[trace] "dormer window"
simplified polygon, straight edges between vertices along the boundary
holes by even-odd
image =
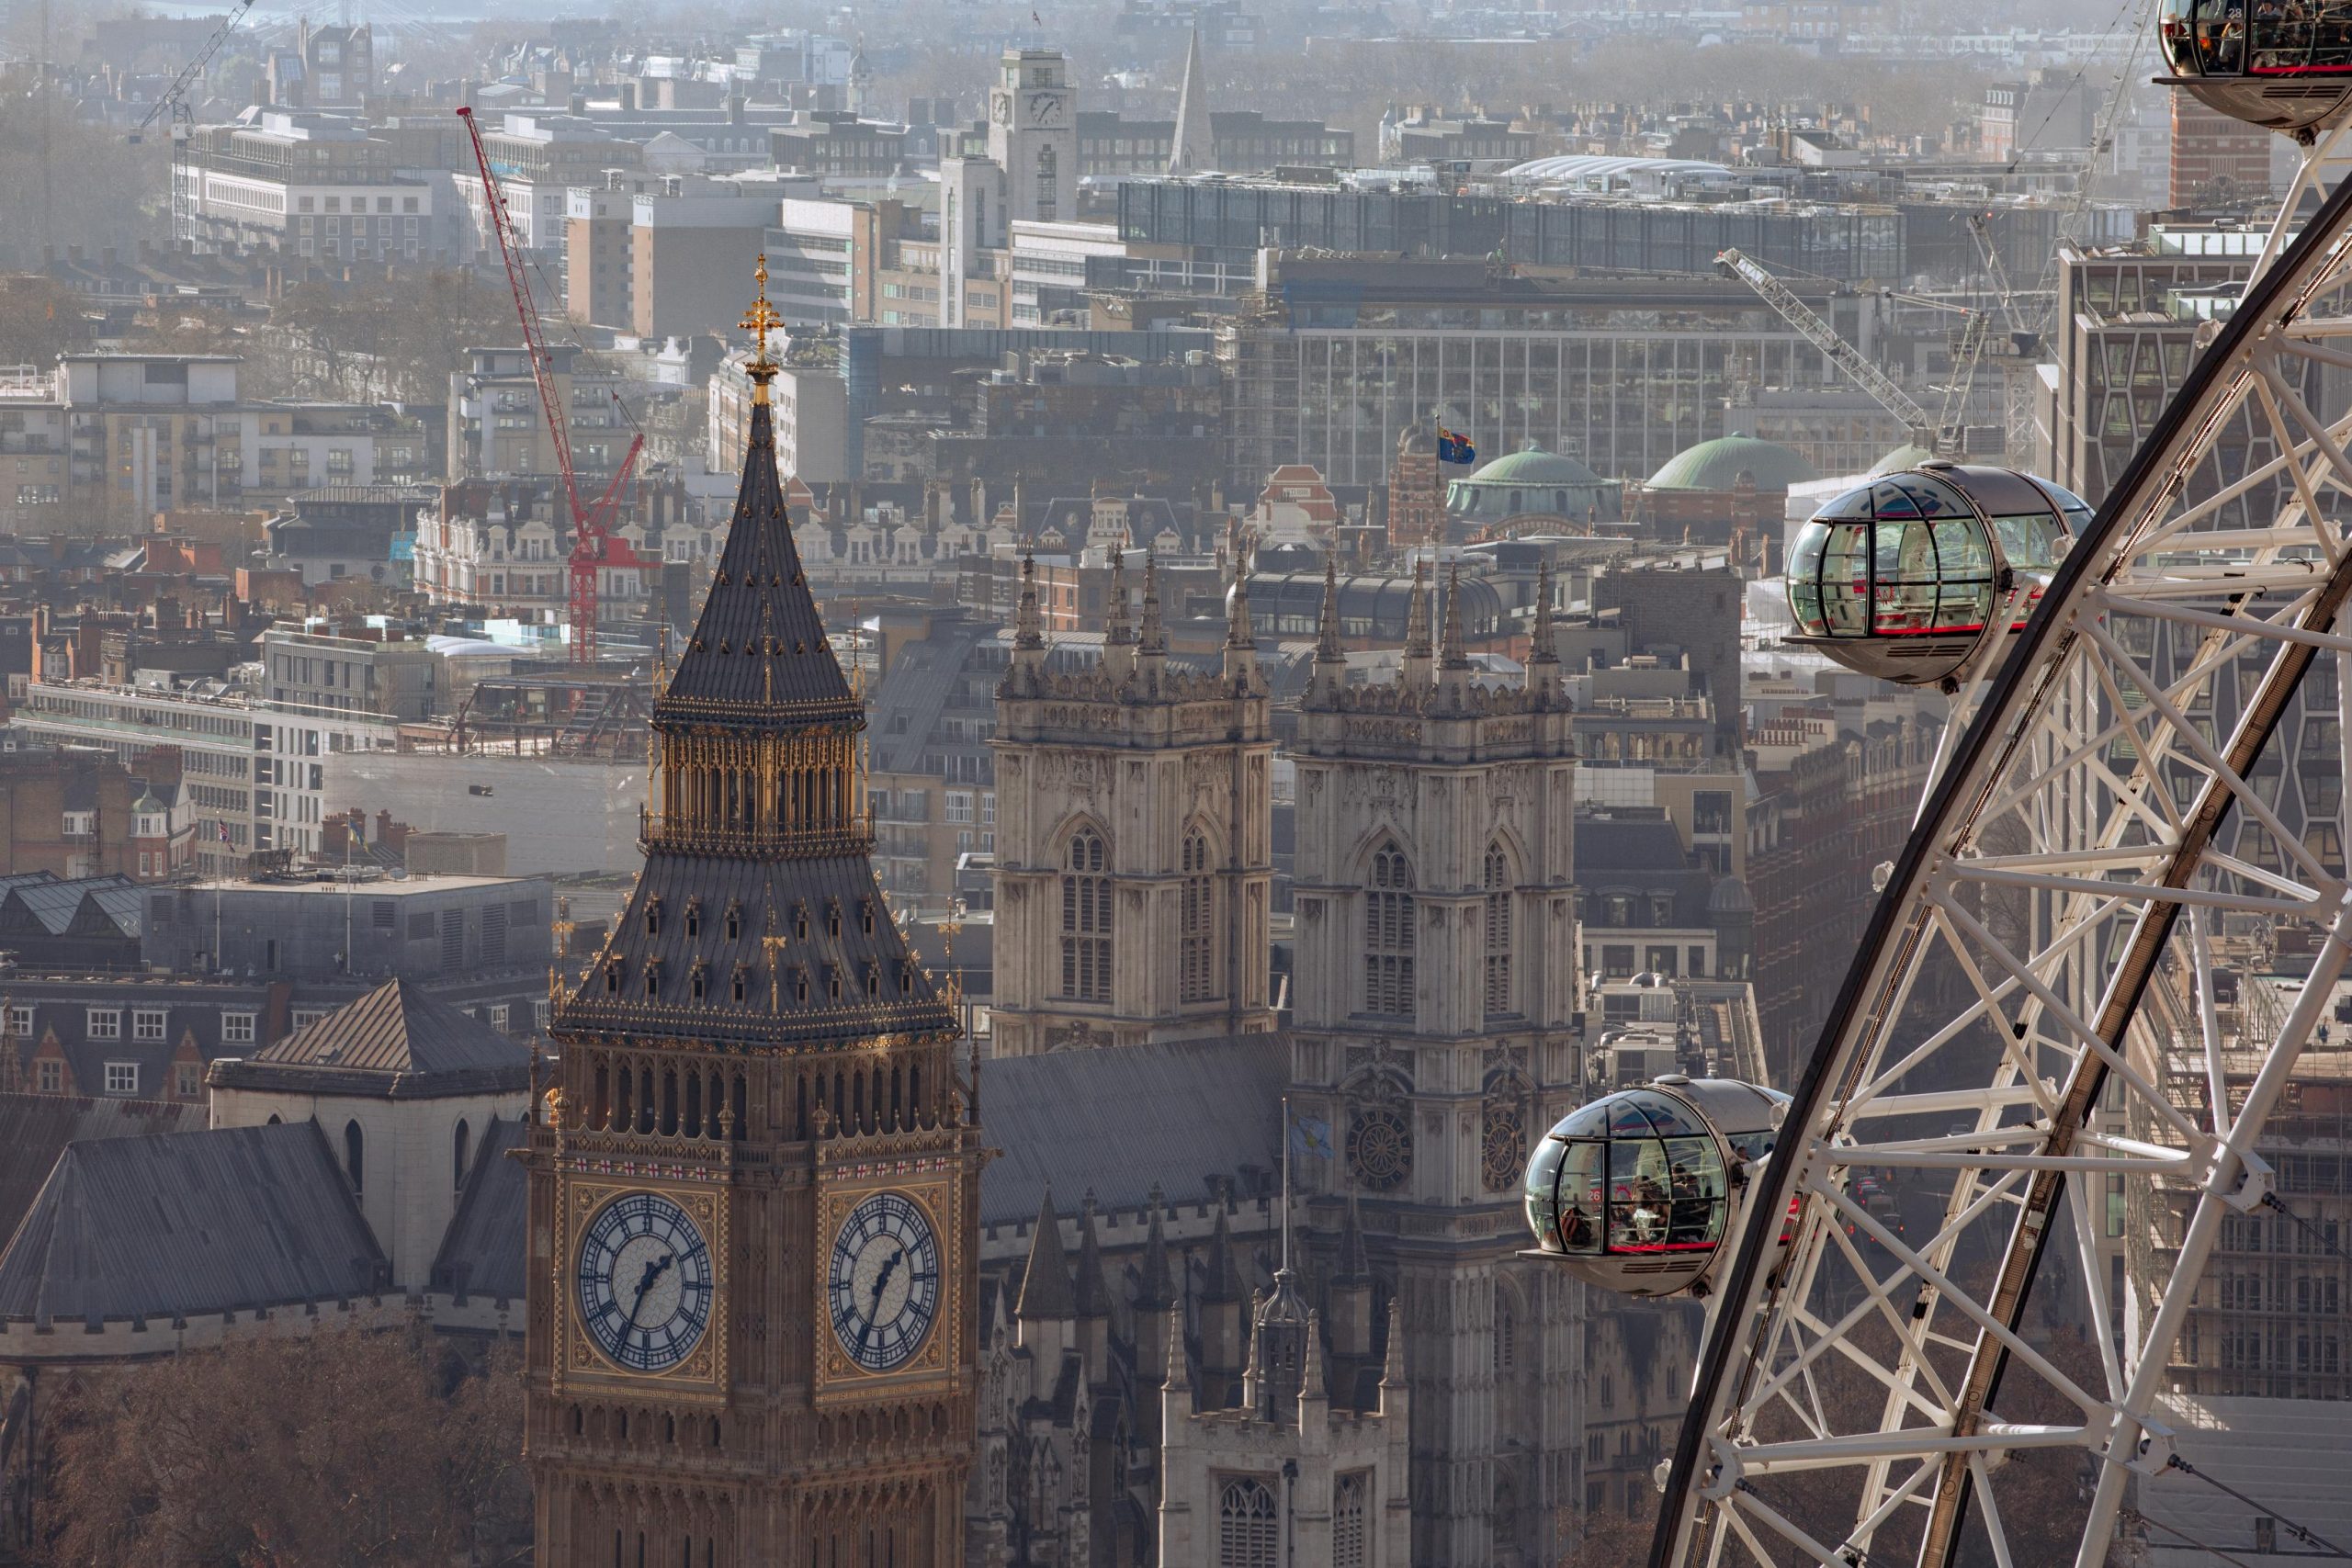
[[[691,993],[693,1000],[699,1001],[706,999],[707,989],[707,964],[697,961],[691,974]]]
[[[827,905],[827,917],[829,935],[837,938],[842,934],[842,912],[838,900],[829,899]]]
[[[837,1002],[842,998],[842,979],[839,965],[828,965],[826,970],[828,982],[829,999]]]
[[[740,1005],[746,1000],[747,987],[747,976],[744,966],[739,964],[734,969],[731,980],[732,1000]]]
[[[865,994],[870,998],[878,998],[880,992],[880,971],[878,965],[869,963],[865,968]]]
[[[794,910],[794,935],[797,940],[806,940],[808,933],[808,919],[807,907],[803,904],[796,904]]]
[[[741,911],[740,904],[730,902],[725,912],[725,936],[730,942],[740,940],[741,932]]]
[[[616,960],[605,965],[605,987],[608,994],[617,994],[620,988],[621,966]]]
[[[644,996],[648,1000],[658,999],[660,993],[660,965],[658,962],[650,962],[644,969]]]
[[[872,899],[861,899],[858,904],[863,934],[872,935],[875,929],[875,919]]]
[[[649,936],[659,935],[662,901],[657,897],[649,899],[644,908],[644,931]]]
[[[808,998],[808,979],[806,970],[797,966],[792,971],[796,1003],[806,1003]]]
[[[697,898],[689,901],[684,912],[684,934],[690,939],[698,936],[701,923],[701,901]]]

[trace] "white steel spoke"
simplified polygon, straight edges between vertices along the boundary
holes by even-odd
[[[1930,785],[1769,1160],[1755,1170],[1736,1252],[1720,1271],[1690,1416],[1670,1467],[1652,1568],[1797,1558],[1838,1568],[1953,1568],[1973,1523],[2004,1568],[2058,1534],[2084,1568],[2104,1563],[2123,1488],[2223,1222],[2269,1190],[2256,1145],[2347,962],[2352,889],[2335,846],[2295,827],[2296,781],[2352,769],[2352,315],[2342,310],[2352,260],[2352,188],[2336,188],[2290,243],[2282,215],[2266,266],[2194,367],[2155,436],[2076,539],[2024,626],[1963,669]],[[2300,996],[2259,988],[2222,1008],[2216,942],[2285,922],[2325,932]],[[2295,762],[2274,736],[2309,669],[2333,663],[2336,742]],[[2005,1462],[2064,1465],[2088,1454],[2097,1477],[2078,1519],[2049,1519]],[[2025,1332],[2027,1301],[2061,1284],[2089,1340],[2077,1360]],[[2120,1312],[2108,1300],[2108,1204],[2126,1202],[2132,1226],[2162,1225],[2160,1247],[2129,1239],[2130,1286]],[[1867,1172],[1939,1207],[1932,1232],[1917,1237],[1859,1182]],[[2352,790],[2338,798],[2307,823],[2352,838]]]

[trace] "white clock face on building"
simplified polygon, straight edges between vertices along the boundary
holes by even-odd
[[[707,1326],[716,1292],[708,1245],[691,1217],[668,1197],[640,1192],[616,1200],[595,1213],[581,1243],[577,1269],[578,1300],[583,1324],[602,1352],[617,1365],[634,1371],[659,1372],[676,1365],[693,1350]]]
[[[903,1364],[921,1348],[936,1314],[940,1294],[940,1259],[935,1233],[923,1209],[910,1199],[896,1192],[879,1192],[861,1200],[844,1218],[833,1240],[828,1274],[828,1296],[833,1329],[843,1349],[858,1366],[870,1372],[887,1372]]]
[[[1058,94],[1042,93],[1030,93],[1025,101],[1026,123],[1034,127],[1045,127],[1056,123],[1062,104]]]

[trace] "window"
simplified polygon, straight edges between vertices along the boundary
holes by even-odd
[[[1280,1525],[1272,1492],[1261,1480],[1245,1476],[1227,1479],[1219,1489],[1217,1568],[1280,1568]]]
[[[356,1120],[347,1121],[344,1134],[346,1173],[356,1195],[364,1191],[364,1134]]]
[[[175,1093],[177,1098],[190,1100],[197,1098],[200,1091],[203,1068],[200,1063],[175,1063]]]
[[[1365,901],[1365,990],[1363,1010],[1369,1013],[1403,1017],[1412,1016],[1415,1003],[1414,950],[1416,931],[1411,870],[1401,851],[1390,840],[1374,854]]]
[[[1216,967],[1217,884],[1210,870],[1205,838],[1196,830],[1186,835],[1182,844],[1180,924],[1180,998],[1186,1002],[1210,1000],[1220,993]]]
[[[6,1010],[6,1032],[9,1035],[18,1037],[29,1037],[33,1032],[33,1009],[28,1006],[11,1006]]]
[[[104,1065],[106,1092],[111,1095],[129,1095],[137,1093],[139,1086],[139,1065],[134,1062],[122,1062],[109,1061]]]
[[[86,1037],[91,1040],[118,1040],[121,1038],[121,1010],[91,1008],[86,1010]]]
[[[290,1014],[290,1027],[295,1030],[304,1029],[323,1020],[327,1015],[327,1009],[293,1009]]]
[[[467,1172],[469,1139],[469,1125],[462,1117],[457,1123],[453,1134],[453,1187],[462,1188]]]
[[[502,1033],[508,1032],[511,1016],[511,1004],[491,1004],[489,1010],[489,1021],[492,1027]]]
[[[137,1041],[149,1042],[162,1042],[165,1037],[165,1014],[164,1010],[141,1009],[132,1011],[132,1038]]]
[[[255,1014],[251,1012],[235,1012],[224,1011],[221,1016],[220,1039],[224,1044],[253,1043],[255,1037]]]
[[[1111,996],[1113,909],[1104,841],[1091,829],[1080,831],[1069,842],[1061,886],[1062,969],[1061,995],[1067,998],[1106,1002]]]
[[[40,1060],[36,1065],[36,1080],[39,1092],[56,1094],[65,1092],[65,1062],[56,1058]]]
[[[1352,1472],[1340,1475],[1334,1484],[1332,1517],[1332,1552],[1330,1561],[1334,1568],[1365,1568],[1367,1562],[1367,1514],[1368,1472]]]
[[[1489,847],[1485,859],[1483,885],[1487,890],[1484,908],[1484,1007],[1487,1015],[1508,1013],[1513,1010],[1511,979],[1512,897],[1508,859],[1499,843]]]

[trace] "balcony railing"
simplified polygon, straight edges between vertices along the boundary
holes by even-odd
[[[872,818],[861,814],[845,826],[813,829],[776,827],[737,828],[714,825],[676,814],[653,814],[640,807],[639,849],[650,852],[657,848],[676,852],[748,855],[766,859],[870,854],[872,843]]]

